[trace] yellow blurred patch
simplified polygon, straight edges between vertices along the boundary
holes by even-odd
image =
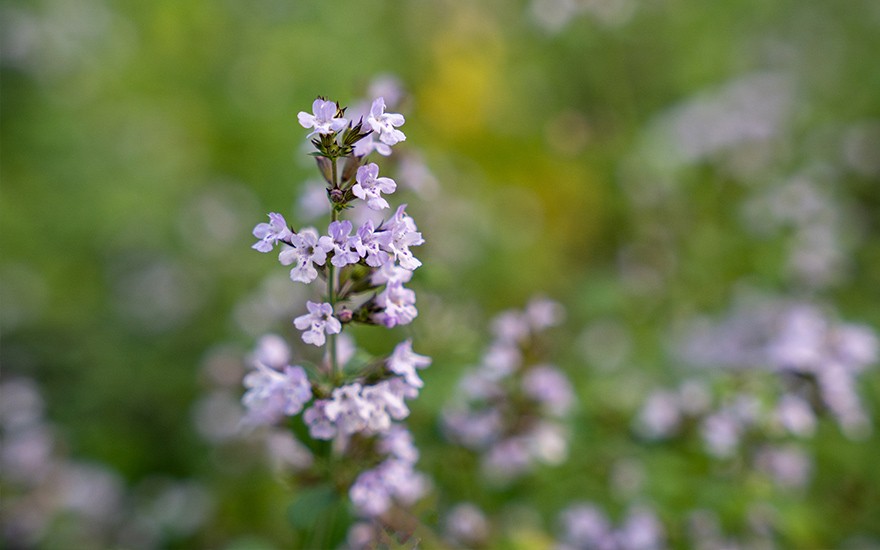
[[[500,104],[505,100],[505,76],[503,68],[505,55],[503,37],[491,19],[479,13],[475,7],[456,12],[456,18],[446,31],[435,36],[431,47],[434,76],[426,81],[423,88],[418,92],[421,116],[432,129],[445,136],[471,136],[485,131],[495,116],[504,110]]]

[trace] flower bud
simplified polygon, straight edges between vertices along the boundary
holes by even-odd
[[[329,184],[333,185],[334,183],[332,177],[332,165],[331,161],[327,157],[321,156],[316,156],[315,158],[319,169],[323,177]]]
[[[345,200],[345,193],[340,189],[338,188],[328,189],[328,194],[330,201],[336,204],[342,204]]]
[[[359,158],[354,156],[349,156],[351,157],[346,157],[346,161],[344,165],[342,176],[342,183],[348,182],[356,175],[357,171],[360,166],[360,162]]]
[[[353,318],[353,312],[349,309],[344,307],[338,312],[337,317],[341,323],[345,324],[351,322]]]

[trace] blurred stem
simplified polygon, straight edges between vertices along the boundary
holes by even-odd
[[[335,384],[341,377],[339,370],[337,355],[337,339],[335,334],[329,334],[329,349],[330,371],[331,377]],[[336,268],[331,261],[328,265],[328,277],[327,281],[328,289],[328,301],[333,309],[335,315],[336,297],[336,289],[338,284]],[[334,156],[332,160],[332,185],[334,189],[337,187],[337,160]],[[338,221],[338,211],[335,203],[331,203],[331,222]]]

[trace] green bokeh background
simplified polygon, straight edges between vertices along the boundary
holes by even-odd
[[[554,514],[576,497],[601,502],[615,514],[623,507],[607,489],[608,464],[623,456],[644,461],[650,498],[670,525],[696,504],[714,502],[733,533],[740,529],[743,503],[762,495],[782,509],[779,541],[783,547],[834,547],[856,535],[880,540],[880,438],[851,443],[827,420],[810,446],[817,458],[815,479],[804,496],[777,496],[761,482],[718,477],[695,441],[646,447],[628,429],[642,389],[675,380],[679,369],[668,348],[669,328],[697,314],[723,314],[743,281],[770,292],[833,303],[842,318],[880,327],[880,173],[841,170],[840,129],[880,118],[880,4],[871,0],[849,2],[756,0],[634,2],[632,15],[614,24],[582,13],[553,33],[536,24],[528,2],[389,1],[167,0],[134,3],[111,0],[5,0],[1,7],[3,30],[0,136],[0,239],[3,377],[28,376],[38,380],[47,402],[47,418],[61,430],[69,456],[107,464],[133,484],[150,476],[202,479],[220,503],[204,532],[167,543],[183,548],[291,544],[284,510],[291,495],[257,464],[237,474],[217,473],[223,456],[197,436],[190,419],[192,403],[207,389],[198,372],[207,351],[224,342],[246,351],[255,341],[234,319],[236,304],[279,266],[250,250],[250,229],[270,210],[292,215],[302,183],[316,174],[304,159],[304,133],[295,118],[320,93],[347,105],[359,99],[376,74],[396,74],[410,95],[404,104],[408,147],[419,149],[441,183],[437,197],[408,199],[427,241],[414,285],[420,293],[420,316],[411,329],[371,345],[377,349],[405,334],[415,336],[418,350],[436,358],[410,420],[423,451],[422,468],[436,477],[439,495],[424,511],[468,498],[495,512],[511,502],[530,502],[551,531]],[[535,292],[559,299],[569,312],[554,359],[572,375],[582,401],[569,463],[497,493],[446,465],[468,463],[441,440],[435,418],[464,367],[476,361],[486,341],[486,321],[500,309],[520,306]],[[771,167],[744,183],[710,160],[658,173],[675,181],[671,197],[660,206],[639,210],[628,197],[626,171],[658,117],[691,97],[760,70],[790,75],[798,101],[787,131],[773,146]],[[835,285],[806,291],[783,275],[784,236],[769,242],[744,230],[738,206],[751,188],[817,164],[833,167],[831,194],[845,206],[845,228],[856,236],[845,273]],[[597,319],[624,325],[632,341],[626,368],[605,374],[582,356],[581,329]],[[675,258],[655,293],[631,292],[620,275],[621,251],[632,245],[651,259]],[[860,392],[875,420],[880,409],[880,379],[876,367],[864,375]],[[681,546],[684,536],[672,527],[669,540]]]

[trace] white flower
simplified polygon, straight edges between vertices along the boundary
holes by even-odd
[[[393,113],[385,113],[385,100],[381,97],[375,100],[372,104],[371,109],[366,121],[375,132],[379,134],[379,140],[385,144],[391,146],[406,139],[406,136],[400,131],[395,128],[404,124],[405,120],[401,114]]]
[[[400,283],[387,285],[385,290],[376,297],[376,304],[384,310],[376,316],[376,320],[385,326],[389,328],[399,325],[405,325],[410,323],[418,314],[415,304],[415,292],[402,286]]]
[[[366,202],[368,207],[374,210],[381,210],[389,207],[388,201],[381,197],[381,193],[391,194],[396,190],[396,183],[392,179],[385,177],[378,177],[379,167],[374,163],[370,163],[366,165],[359,167],[356,174],[356,179],[357,183],[352,187],[353,194]]]
[[[304,342],[318,346],[323,346],[326,340],[325,334],[338,334],[341,330],[341,322],[333,316],[333,309],[330,303],[317,303],[308,301],[307,306],[309,313],[301,316],[294,319],[294,324],[298,330],[305,330],[302,336]]]
[[[406,269],[414,270],[420,266],[421,262],[415,258],[409,248],[411,246],[417,246],[424,243],[421,233],[417,229],[413,218],[405,214],[406,203],[399,206],[395,214],[388,222],[387,230],[391,237],[383,244],[386,251],[394,256],[400,266]]]
[[[327,252],[333,249],[332,243],[320,242],[317,232],[314,228],[306,228],[291,237],[292,247],[288,247],[279,254],[279,261],[284,265],[297,264],[290,272],[291,280],[308,284],[317,278],[318,273],[312,264],[324,265],[327,256]]]
[[[327,400],[315,400],[312,407],[306,409],[303,415],[303,420],[309,428],[310,436],[315,439],[325,440],[329,440],[336,436],[337,432],[335,425],[328,417],[326,411],[326,407],[330,402]]]
[[[328,419],[334,423],[339,431],[344,434],[351,434],[362,431],[367,427],[372,411],[372,405],[360,395],[362,387],[360,383],[354,383],[333,389],[332,398],[325,407],[324,411]]]
[[[278,421],[285,415],[291,416],[300,412],[306,402],[312,398],[311,385],[303,368],[299,366],[287,366],[281,371],[276,370],[257,362],[255,370],[247,374],[244,379],[244,386],[249,389],[242,398],[242,402],[249,411],[245,422],[253,424],[270,424]]]
[[[416,369],[420,368],[424,368],[431,364],[431,358],[417,354],[412,351],[412,340],[407,340],[397,345],[387,361],[387,366],[389,370],[403,377],[407,384],[416,388],[423,388],[423,382],[418,375]]]
[[[286,222],[282,215],[275,213],[269,213],[270,223],[259,223],[253,230],[253,236],[260,240],[251,247],[254,249],[264,253],[271,251],[277,242],[287,240],[291,238],[293,234],[288,227]]]
[[[338,107],[336,103],[318,98],[313,103],[312,109],[314,114],[310,114],[303,111],[298,113],[298,122],[305,128],[315,128],[307,137],[317,134],[325,135],[334,133],[341,130],[347,126],[349,121],[344,118],[336,116],[338,112]]]

